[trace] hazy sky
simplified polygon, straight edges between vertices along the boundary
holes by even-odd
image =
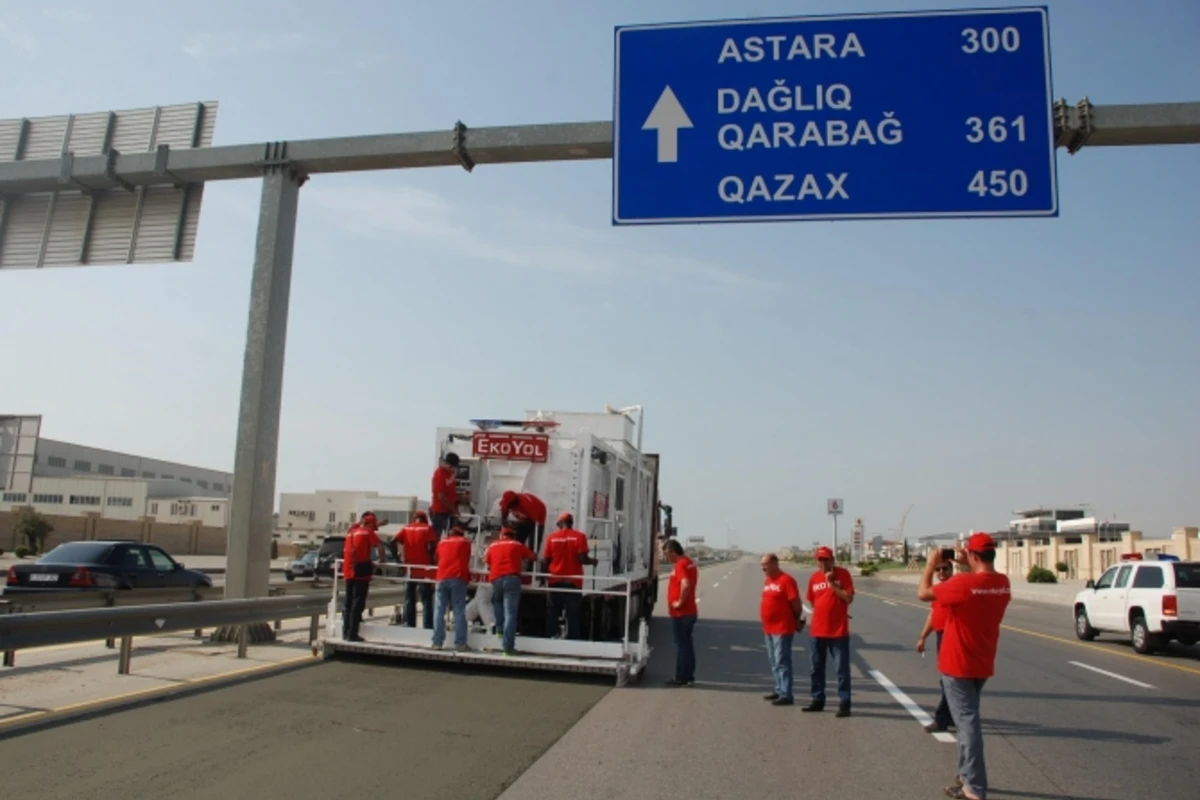
[[[646,446],[662,454],[662,493],[683,532],[723,544],[727,530],[753,548],[827,538],[826,497],[840,495],[873,534],[895,529],[910,503],[909,535],[1003,526],[1017,506],[1085,503],[1156,535],[1200,518],[1200,146],[1058,151],[1061,218],[1044,220],[911,221],[612,228],[610,162],[421,170],[315,178],[303,188],[292,295],[278,483],[281,492],[333,488],[426,493],[438,426],[541,408],[599,410],[605,404],[646,406]],[[449,128],[611,119],[613,25],[708,18],[963,6],[958,3],[768,1],[446,2],[243,2],[62,4],[52,8],[0,0],[0,118],[219,100],[215,144]],[[245,181],[208,187],[193,264],[4,272],[0,277],[0,411],[44,414],[46,436],[232,470],[259,183]],[[1050,2],[1055,97],[1105,104],[1200,100],[1200,6],[1194,0]]]

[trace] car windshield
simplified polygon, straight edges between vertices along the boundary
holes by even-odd
[[[41,557],[37,563],[46,564],[92,564],[103,563],[111,550],[111,545],[88,542],[72,542],[60,545]]]
[[[1200,589],[1200,564],[1192,563],[1176,563],[1174,565],[1177,588],[1196,589]]]

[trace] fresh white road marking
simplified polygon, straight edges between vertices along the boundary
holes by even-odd
[[[1154,689],[1155,687],[1149,684],[1126,677],[1122,675],[1079,662],[1074,661],[1070,661],[1069,664],[1082,668],[1143,688]]]
[[[898,607],[898,604],[893,601],[888,600],[884,600],[883,602],[891,606]]]
[[[877,670],[870,670],[869,674],[903,707],[923,726],[929,725],[933,722],[932,718],[884,675]],[[937,732],[932,735],[937,740],[944,743],[956,743],[956,736],[947,732]]]
[[[715,588],[719,587],[720,583],[718,582],[713,584],[713,588]]]

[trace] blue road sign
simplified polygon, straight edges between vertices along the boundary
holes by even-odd
[[[1036,7],[974,11],[944,11],[725,21],[620,27],[615,31],[615,63],[613,224],[757,221],[767,220],[1058,216],[1058,202],[1047,10]]]

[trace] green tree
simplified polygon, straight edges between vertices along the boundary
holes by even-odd
[[[54,527],[46,517],[31,508],[23,508],[18,513],[14,529],[16,534],[25,538],[31,551],[36,554],[41,553],[48,535],[54,531]]]

